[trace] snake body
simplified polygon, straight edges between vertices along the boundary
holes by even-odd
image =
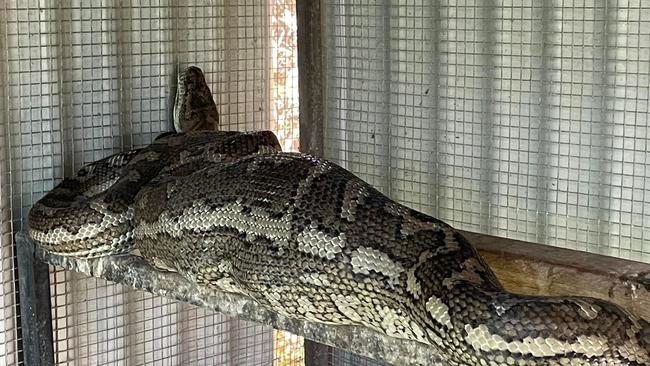
[[[431,346],[453,365],[650,365],[650,324],[609,302],[585,297],[542,297],[522,296],[506,292],[482,258],[461,234],[445,223],[393,201],[351,173],[329,161],[302,154],[281,152],[276,138],[271,132],[240,133],[197,130],[163,136],[147,147],[108,157],[81,169],[75,177],[65,180],[35,205],[29,215],[32,238],[47,250],[70,256],[93,256],[124,252],[135,246],[143,257],[158,267],[179,272],[201,286],[247,295],[277,313],[314,322],[342,325],[362,325],[394,337],[417,341]]]

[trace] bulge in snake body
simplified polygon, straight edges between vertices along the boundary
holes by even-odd
[[[260,151],[276,151],[280,149],[277,139],[271,132],[263,131],[246,133],[207,131],[194,131],[186,133],[167,135],[158,139],[147,147],[107,157],[84,167],[73,177],[66,179],[49,192],[33,206],[28,215],[30,236],[42,247],[53,253],[81,257],[95,257],[129,252],[133,245],[133,205],[136,195],[144,185],[173,169],[175,174],[196,170],[198,166],[211,161],[225,161]]]
[[[332,324],[363,325],[392,336],[419,341],[435,347],[453,365],[650,365],[648,325],[612,304],[589,298],[551,298],[519,296],[505,292],[489,268],[466,240],[445,223],[396,203],[337,165],[305,155],[286,153],[265,153],[225,162],[212,162],[199,170],[171,176],[145,186],[137,196],[135,207],[135,239],[142,255],[152,262],[177,271],[203,286],[246,294],[273,310],[291,317]]]

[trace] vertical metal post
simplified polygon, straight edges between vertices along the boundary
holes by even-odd
[[[304,352],[305,366],[332,366],[332,360],[331,347],[323,344],[319,343],[306,339],[304,339]]]
[[[325,96],[324,60],[323,56],[322,37],[321,5],[319,0],[296,0],[297,23],[297,37],[299,84],[299,111],[300,151],[322,157],[324,152],[323,132],[325,116],[324,96]],[[305,339],[304,344],[305,366],[331,366],[331,347]]]
[[[324,63],[322,39],[321,5],[319,0],[296,0],[297,20],[297,37],[299,84],[299,113],[300,151],[322,157],[324,152],[323,133],[325,117],[325,106],[324,99],[326,85],[324,75]]]
[[[53,342],[49,275],[48,265],[36,259],[34,255],[34,243],[23,234],[16,234],[15,242],[17,253],[19,283],[20,305],[22,337],[22,349],[26,366],[49,366],[54,365]]]

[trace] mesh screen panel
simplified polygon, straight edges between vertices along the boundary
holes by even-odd
[[[650,163],[648,113],[650,58],[650,3],[637,0],[600,1],[588,0],[539,1],[528,0],[376,1],[365,0],[326,0],[324,6],[326,31],[327,78],[325,154],[397,200],[467,230],[643,261],[650,262]]]
[[[36,200],[82,165],[122,150],[147,144],[161,132],[172,129],[170,120],[176,71],[192,64],[203,68],[220,113],[222,130],[272,129],[278,134],[285,150],[297,150],[298,113],[295,2],[284,0],[215,1],[127,0],[82,1],[78,0],[5,0],[0,5],[0,229],[1,267],[0,364],[19,364],[17,349],[20,333],[16,317],[17,311],[12,234],[23,229],[27,212]],[[273,345],[286,339],[269,328],[225,317],[215,313],[92,278],[51,268],[52,314],[57,365],[125,364],[300,365],[298,353],[284,354]],[[300,348],[299,339],[291,343]]]

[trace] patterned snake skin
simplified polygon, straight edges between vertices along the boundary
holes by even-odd
[[[207,131],[193,131],[163,136],[146,148],[118,154],[83,167],[74,178],[66,179],[35,205],[29,215],[32,238],[46,250],[69,256],[95,256],[127,252],[135,245],[145,259],[161,268],[176,271],[205,287],[245,294],[278,313],[315,322],[343,325],[362,325],[392,336],[426,343],[445,357],[449,365],[650,365],[650,325],[609,302],[583,297],[540,297],[522,296],[506,292],[482,259],[464,237],[445,223],[396,203],[338,165],[308,155],[279,152],[279,144],[271,132],[246,133]]]
[[[191,66],[178,75],[178,88],[176,94],[174,108],[174,127],[177,132],[187,132],[197,130],[217,130],[219,123],[219,116],[216,105],[212,97],[212,94],[205,80],[204,74],[200,68]]]

